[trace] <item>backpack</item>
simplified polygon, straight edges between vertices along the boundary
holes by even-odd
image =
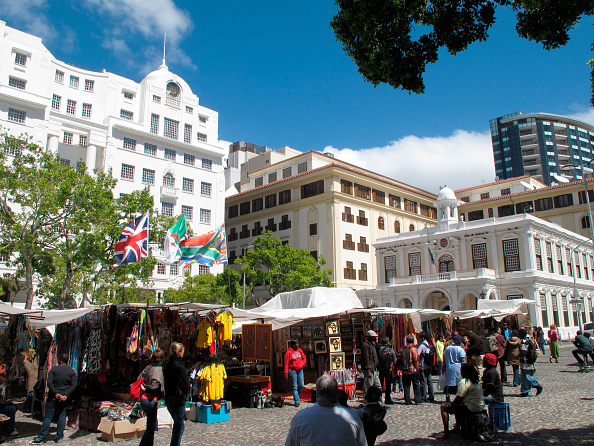
[[[431,370],[431,374],[434,375],[439,375],[439,371],[437,371],[437,359],[436,350],[434,346],[430,346],[429,348],[429,352],[425,354],[424,363],[425,365],[429,365]]]
[[[538,352],[534,344],[530,339],[528,342],[528,350],[526,356],[526,363],[529,364],[534,364],[536,361],[538,357]]]
[[[497,344],[497,340],[495,336],[491,336],[487,338],[489,351],[488,353],[491,353],[496,351],[497,350],[498,350]]]
[[[379,370],[383,372],[387,372],[392,370],[392,362],[393,358],[392,356],[392,352],[390,348],[386,346],[381,346],[379,350],[378,358],[379,362]]]
[[[397,354],[396,365],[396,369],[400,371],[406,371],[410,370],[411,366],[411,355],[409,347],[405,347]]]

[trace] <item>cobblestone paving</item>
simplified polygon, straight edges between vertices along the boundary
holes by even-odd
[[[565,344],[561,349],[561,362],[550,364],[547,357],[538,359],[536,377],[544,387],[543,393],[536,398],[534,390],[528,398],[517,398],[519,388],[505,387],[506,401],[511,407],[511,429],[506,432],[500,432],[496,441],[490,444],[521,445],[547,445],[551,444],[570,445],[592,444],[594,440],[594,372],[585,374],[579,373],[569,345]],[[308,407],[309,403],[303,403],[300,408],[287,405],[280,409],[254,409],[238,408],[232,410],[230,422],[206,425],[200,423],[186,422],[186,427],[182,440],[183,445],[239,446],[244,445],[283,445],[293,416],[298,411]],[[437,440],[432,438],[443,430],[439,414],[439,404],[445,400],[439,392],[434,403],[427,403],[417,406],[404,406],[401,395],[396,394],[397,403],[389,407],[386,419],[389,430],[375,442],[383,446],[402,444],[419,445],[431,444],[448,446],[473,443],[453,435],[451,440]],[[21,433],[16,437],[11,437],[10,442],[15,445],[26,445],[39,431],[40,421],[20,412],[17,415],[17,430]],[[97,438],[99,434],[85,431],[66,430],[64,446],[102,444]],[[164,446],[169,444],[171,429],[161,429],[155,436],[155,446]],[[50,444],[54,437],[55,427],[53,425],[48,438]],[[131,440],[124,444],[138,444],[139,440]],[[359,404],[351,400],[353,406]]]

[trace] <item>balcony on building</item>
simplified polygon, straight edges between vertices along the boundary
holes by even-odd
[[[174,198],[178,198],[179,196],[179,189],[174,187],[162,185],[160,191],[160,193],[161,197]]]

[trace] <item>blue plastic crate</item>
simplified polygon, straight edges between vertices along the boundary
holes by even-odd
[[[202,423],[209,424],[227,421],[231,420],[230,419],[230,404],[227,402],[223,402],[220,409],[214,409],[209,405],[197,406],[197,421]]]
[[[508,430],[511,425],[511,420],[509,404],[507,403],[499,403],[497,404],[490,404],[488,409],[489,413],[489,417],[491,421],[498,429],[503,430]]]

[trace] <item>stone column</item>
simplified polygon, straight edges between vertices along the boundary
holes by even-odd
[[[50,135],[49,137],[46,151],[50,153],[58,154],[58,147],[59,141],[58,136],[54,135]]]
[[[463,270],[467,270],[468,268],[468,260],[467,243],[466,238],[463,234],[460,238],[460,246],[459,251],[460,255],[458,257],[460,260],[460,269]]]
[[[97,149],[95,145],[90,145],[87,147],[85,163],[87,170],[91,176],[92,174],[93,176],[93,171],[96,167],[96,163]]]
[[[491,269],[495,270],[497,272],[499,271],[498,258],[498,251],[497,238],[496,234],[492,233],[488,236],[490,243],[490,248],[492,260]]]
[[[534,231],[530,230],[524,231],[524,252],[525,266],[524,270],[527,271],[536,270],[535,260],[534,237]]]

